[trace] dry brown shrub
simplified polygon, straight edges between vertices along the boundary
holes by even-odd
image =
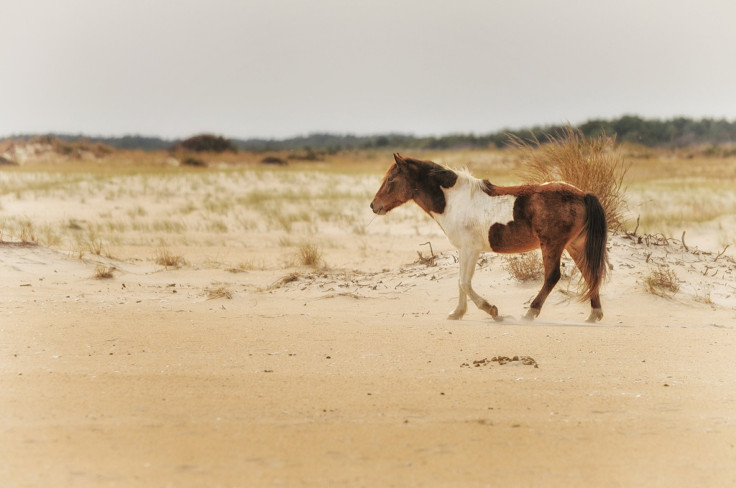
[[[27,219],[20,222],[19,236],[22,243],[37,243],[37,238],[33,223]]]
[[[92,278],[99,279],[110,279],[114,277],[113,273],[116,268],[113,266],[106,266],[100,263],[98,263],[95,268],[95,271]]]
[[[209,300],[221,298],[232,299],[232,292],[227,288],[223,286],[216,288],[207,290],[207,294]]]
[[[506,257],[504,267],[511,275],[514,278],[519,281],[525,281],[536,280],[543,276],[544,272],[543,264],[538,252],[530,252]]]
[[[173,255],[168,248],[164,246],[157,249],[155,259],[155,263],[161,266],[168,268],[170,267],[177,268],[187,263],[184,258],[180,256]]]
[[[648,292],[659,296],[668,297],[672,297],[678,292],[680,287],[678,279],[674,271],[664,266],[660,266],[653,269],[645,279],[645,284]]]
[[[302,265],[316,267],[322,262],[322,253],[316,245],[309,243],[303,243],[298,251],[299,260]]]
[[[294,282],[300,279],[301,273],[294,272],[279,279],[266,288],[268,290],[275,290],[280,288],[284,286],[289,283]]]
[[[557,135],[545,134],[546,142],[541,142],[534,136],[529,140],[524,140],[514,135],[510,136],[512,144],[521,151],[522,159],[521,177],[527,182],[536,184],[553,181],[563,181],[571,184],[586,192],[595,193],[605,210],[609,228],[616,230],[622,229],[626,204],[624,194],[623,180],[629,168],[616,144],[615,136],[609,137],[604,134],[588,138],[579,130],[569,126]]]

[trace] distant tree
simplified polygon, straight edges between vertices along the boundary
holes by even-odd
[[[217,136],[209,134],[203,134],[188,138],[173,145],[170,150],[173,152],[183,151],[196,152],[212,152],[217,153],[230,152],[237,153],[238,149],[231,141],[221,136]]]

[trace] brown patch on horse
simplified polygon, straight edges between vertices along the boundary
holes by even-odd
[[[391,166],[384,177],[382,184],[370,206],[378,214],[383,214],[412,199],[427,213],[444,213],[446,201],[443,189],[453,187],[457,180],[457,173],[431,161],[426,161],[410,158],[404,158],[398,154],[394,154],[395,164]]]
[[[405,158],[402,170],[407,172],[407,177],[413,185],[414,191],[412,198],[427,213],[436,213],[440,214],[444,212],[446,204],[445,195],[443,189],[453,187],[457,180],[457,173],[431,161],[423,161],[410,158]]]
[[[540,247],[545,248],[550,246],[563,248],[583,230],[583,220],[580,216],[584,215],[582,192],[569,185],[554,183],[541,185],[497,186],[484,179],[484,192],[492,197],[515,196],[513,211],[513,220],[505,224],[497,223],[490,227],[488,235],[489,243],[493,251],[503,253],[526,252]]]
[[[529,209],[529,195],[524,195],[516,198],[513,208],[513,220],[505,224],[500,223],[496,223],[491,226],[489,230],[488,237],[491,248],[494,252],[505,253],[513,253],[530,251],[540,247],[540,242],[531,225],[531,215]]]

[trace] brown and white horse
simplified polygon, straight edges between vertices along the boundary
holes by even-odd
[[[487,180],[478,179],[463,171],[457,172],[430,161],[422,161],[394,154],[395,163],[388,170],[370,206],[375,214],[382,215],[412,199],[439,224],[450,241],[459,251],[459,298],[457,306],[449,315],[449,319],[460,319],[467,311],[467,296],[482,310],[499,320],[497,307],[490,304],[473,290],[471,282],[480,252],[519,253],[541,248],[545,273],[543,285],[524,318],[532,320],[539,314],[545,300],[561,277],[560,262],[563,250],[567,250],[581,272],[586,284],[584,299],[590,299],[592,309],[588,321],[593,322],[603,318],[599,292],[608,267],[606,246],[607,227],[604,209],[595,195],[583,192],[574,186],[561,182],[506,187],[494,185]]]

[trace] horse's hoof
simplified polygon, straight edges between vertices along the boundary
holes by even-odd
[[[480,308],[484,311],[491,315],[494,319],[498,317],[498,310],[496,306],[490,304],[486,301],[484,301]]]
[[[593,308],[589,316],[586,320],[586,322],[591,323],[593,323],[599,321],[603,318],[603,314],[602,309],[598,308]]]
[[[450,320],[457,320],[461,319],[464,315],[466,311],[454,311],[449,314],[448,313],[447,319]]]
[[[523,317],[523,319],[528,321],[532,321],[539,315],[540,311],[540,309],[530,308],[527,312]]]

